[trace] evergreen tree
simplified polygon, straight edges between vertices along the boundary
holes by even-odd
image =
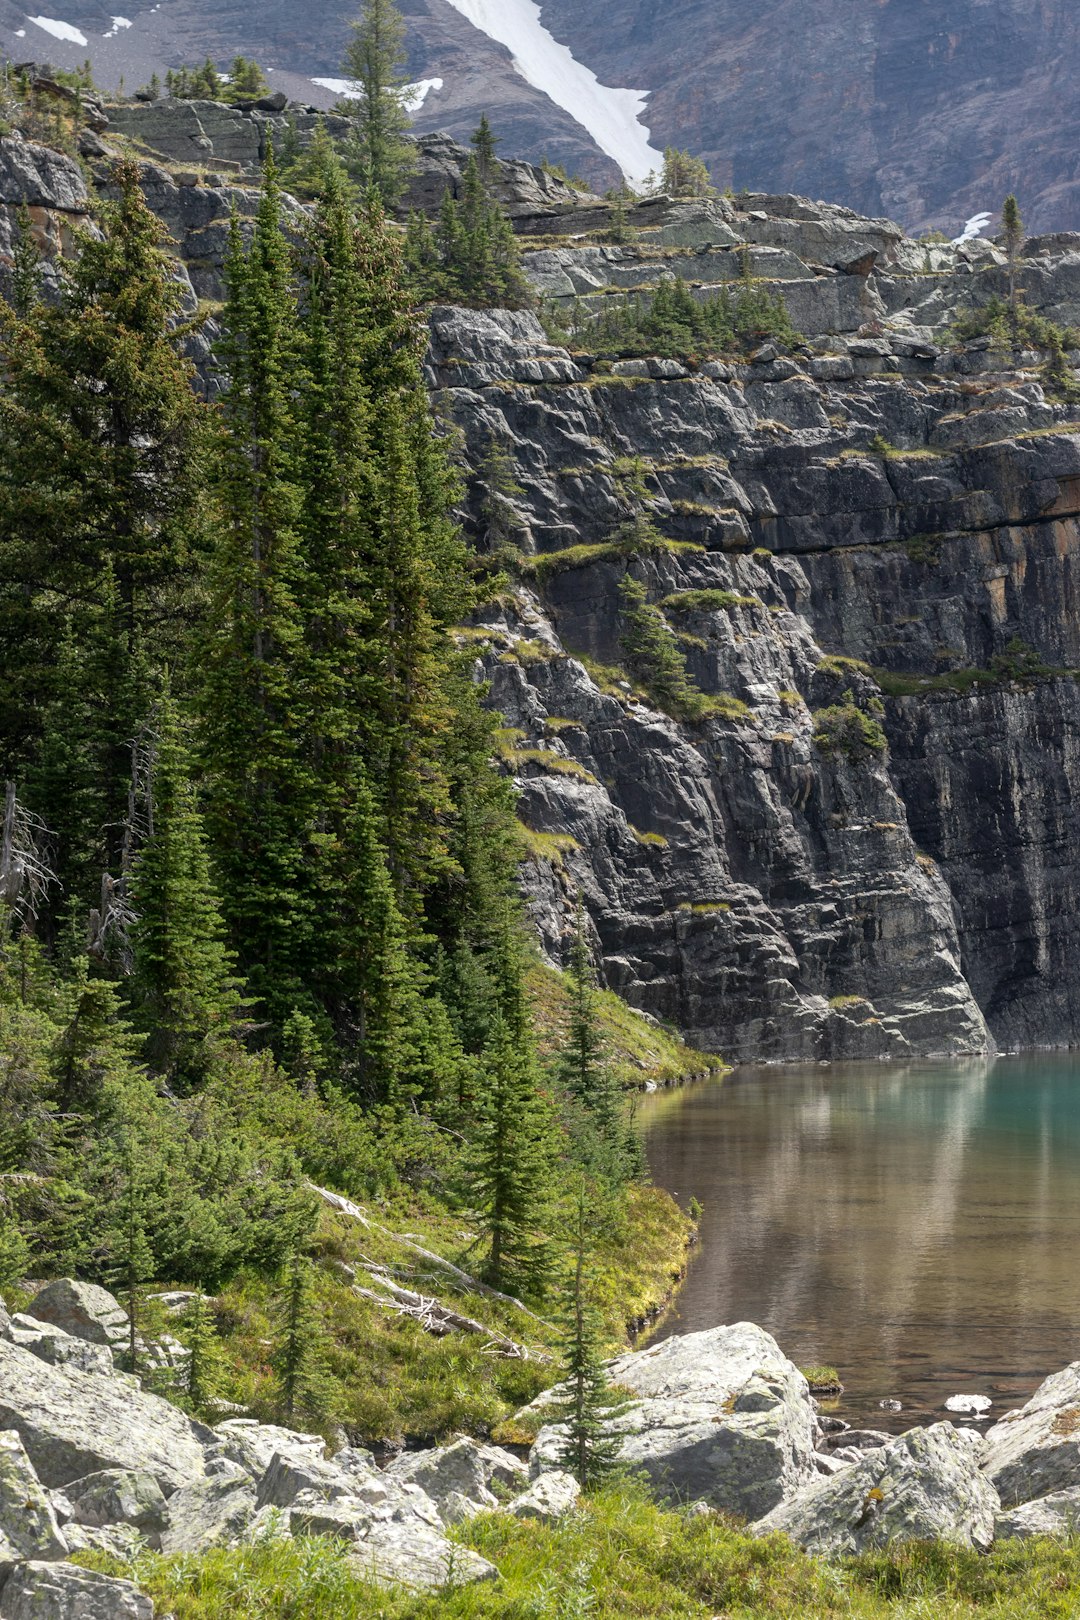
[[[566,1432],[559,1460],[586,1491],[602,1483],[617,1464],[622,1441],[611,1421],[626,1404],[612,1392],[602,1360],[603,1338],[602,1322],[590,1298],[592,1279],[589,1268],[590,1238],[597,1221],[597,1211],[590,1207],[587,1184],[582,1177],[575,1202],[570,1245],[571,1275],[565,1289],[562,1343],[563,1384],[568,1394],[558,1414]]]
[[[599,1019],[594,974],[589,949],[584,908],[579,897],[569,966],[570,1014],[566,1039],[556,1059],[555,1072],[572,1105],[571,1127],[578,1159],[596,1181],[616,1186],[625,1183],[641,1170],[641,1151],[629,1121],[619,1082],[605,1056],[603,1035]]]
[[[494,1288],[539,1294],[548,1274],[551,1258],[548,1232],[557,1140],[550,1102],[540,1093],[534,1060],[529,1045],[500,1012],[495,1017],[484,1060],[469,1153],[470,1198],[483,1247],[482,1275]]]
[[[279,1409],[282,1421],[291,1426],[301,1422],[315,1426],[326,1423],[332,1413],[337,1399],[337,1390],[328,1366],[328,1338],[316,1292],[313,1267],[307,1258],[297,1252],[288,1262],[278,1306],[276,1341],[271,1360],[277,1383]]]
[[[238,1011],[239,998],[232,960],[224,945],[224,931],[218,899],[211,877],[202,820],[191,778],[191,765],[175,703],[167,687],[157,709],[146,841],[138,854],[132,880],[134,970],[130,995],[140,1024],[146,1033],[146,1055],[152,1066],[181,1088],[190,1088],[204,1077],[214,1038],[226,1035]]]
[[[1010,193],[1003,205],[1001,220],[1001,231],[1007,259],[1009,302],[1015,337],[1018,326],[1019,296],[1017,285],[1017,275],[1019,254],[1024,238],[1024,226],[1016,196]]]
[[[404,23],[392,0],[364,0],[361,17],[353,26],[353,37],[346,52],[344,68],[354,85],[350,101],[353,112],[355,148],[363,185],[377,194],[385,206],[394,206],[402,195],[415,162],[411,143],[405,136],[410,124],[404,68],[406,58]]]
[[[101,207],[101,237],[82,239],[78,256],[64,267],[59,301],[33,304],[24,314],[0,307],[5,386],[0,402],[0,742],[6,774],[21,778],[28,807],[46,816],[56,837],[58,874],[67,894],[90,900],[103,869],[117,869],[126,835],[131,743],[149,712],[152,664],[183,648],[202,540],[202,490],[207,413],[196,399],[176,322],[180,296],[158,222],[144,203],[136,165],[124,163],[117,168],[118,200]],[[85,765],[69,777],[65,764],[79,759]],[[88,796],[79,798],[80,778],[93,784]],[[42,759],[46,734],[53,765]]]
[[[33,233],[33,225],[29,209],[24,201],[16,212],[16,234],[13,248],[11,278],[11,303],[17,316],[26,318],[40,298],[40,275],[41,253]]]
[[[518,560],[518,548],[525,526],[513,503],[525,493],[517,478],[514,458],[506,441],[493,435],[489,437],[487,449],[478,469],[476,478],[480,493],[479,512],[484,525],[484,544],[488,553],[496,560]]]
[[[478,170],[481,180],[485,186],[489,185],[495,180],[497,159],[496,150],[501,138],[494,136],[486,112],[482,114],[480,124],[470,139],[475,151]]]
[[[653,700],[662,709],[678,718],[693,720],[703,718],[708,708],[708,701],[700,691],[687,671],[685,657],[674,634],[659,608],[649,603],[645,586],[627,573],[619,587],[620,614],[623,627],[620,642],[630,672],[640,680]]]
[[[319,787],[304,759],[309,714],[297,698],[303,677],[301,433],[299,396],[302,368],[289,250],[282,227],[280,194],[272,154],[268,162],[252,246],[245,254],[235,221],[227,272],[229,296],[224,317],[228,335],[224,351],[231,382],[224,403],[225,437],[218,468],[219,533],[212,577],[203,704],[204,749],[209,775],[207,825],[220,876],[222,907],[241,969],[276,1024],[304,1000],[303,974],[317,920],[306,875]]]
[[[263,71],[257,63],[238,54],[233,60],[230,68],[228,89],[230,100],[245,99],[257,99],[268,94],[269,86]]]
[[[659,190],[663,193],[676,198],[709,198],[716,195],[707,166],[703,160],[669,146],[665,149],[663,169]]]
[[[187,1355],[182,1377],[182,1392],[187,1406],[197,1417],[208,1419],[216,1416],[223,1388],[227,1363],[209,1302],[201,1290],[197,1289],[184,1313],[181,1331]]]

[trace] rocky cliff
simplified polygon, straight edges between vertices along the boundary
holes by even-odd
[[[522,168],[509,188],[530,276],[552,311],[602,309],[631,291],[646,305],[660,284],[680,275],[698,298],[743,279],[782,298],[803,338],[787,353],[767,344],[738,363],[603,359],[550,341],[535,314],[441,309],[431,316],[430,382],[441,412],[456,423],[474,476],[496,443],[513,459],[503,518],[524,558],[519,583],[463,634],[500,710],[532,854],[524,876],[543,949],[560,960],[577,891],[586,897],[602,978],[631,1002],[729,1057],[787,1059],[952,1053],[1077,1038],[1080,990],[1069,947],[1080,906],[1075,790],[1080,768],[1080,411],[1035,353],[1004,359],[985,336],[958,343],[952,323],[1006,290],[1002,254],[984,242],[953,249],[913,243],[894,224],[784,195],[702,205],[656,201],[633,211],[625,242],[609,243],[604,209],[544,195],[544,177]],[[255,192],[148,162],[146,193],[176,238],[191,302],[217,295],[229,209],[251,214]],[[617,586],[629,570],[658,603],[714,713],[694,725],[660,712],[624,673]],[[58,253],[90,205],[84,174],[70,161],[14,138],[2,144],[3,230],[25,195],[47,251]],[[1020,276],[1030,310],[1061,323],[1080,322],[1080,236],[1030,240]],[[615,533],[635,511],[657,525],[666,542],[629,555]],[[465,517],[481,547],[491,541],[491,499],[471,476]]]

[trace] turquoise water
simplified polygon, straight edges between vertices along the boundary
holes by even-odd
[[[1040,1056],[904,1066],[845,1065],[739,1071],[723,1080],[647,1100],[640,1111],[653,1178],[685,1202],[696,1196],[704,1206],[700,1244],[676,1304],[657,1330],[661,1337],[748,1318],[767,1328],[798,1365],[835,1364],[846,1388],[837,1413],[852,1423],[899,1429],[943,1415],[943,1401],[952,1394],[979,1393],[993,1398],[992,1416],[1025,1399],[1045,1375],[1080,1357],[1080,1056]],[[878,1409],[881,1400],[900,1399],[904,1412],[890,1416]]]

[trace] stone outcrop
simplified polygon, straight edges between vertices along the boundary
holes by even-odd
[[[29,1562],[16,1568],[0,1589],[0,1620],[153,1620],[154,1605],[133,1583],[72,1566]]]
[[[756,1533],[783,1532],[812,1553],[837,1557],[883,1547],[895,1541],[933,1539],[983,1550],[991,1546],[999,1504],[997,1493],[979,1468],[979,1437],[970,1431],[959,1431],[947,1422],[910,1432],[866,1453],[837,1475],[814,1484],[758,1521]]]
[[[742,1323],[676,1338],[617,1359],[610,1367],[611,1382],[634,1393],[635,1399],[610,1424],[621,1437],[620,1462],[647,1475],[654,1489],[667,1500],[686,1502],[700,1500],[719,1509],[756,1520],[815,1478],[814,1456],[819,1430],[805,1378],[782,1353],[771,1336],[752,1324]],[[561,1467],[562,1431],[552,1424],[539,1432],[530,1463],[534,1474]]]
[[[1070,1487],[1005,1510],[998,1515],[995,1524],[996,1539],[1025,1539],[1037,1536],[1051,1536],[1072,1539],[1080,1532],[1080,1484]]]
[[[1007,1508],[1064,1491],[1080,1489],[1080,1362],[1076,1362],[1047,1379],[1021,1409],[1007,1414],[985,1433],[986,1450],[983,1465]]]

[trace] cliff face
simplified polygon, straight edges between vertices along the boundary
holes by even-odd
[[[1076,409],[1045,393],[1036,361],[1005,371],[985,339],[957,348],[945,339],[958,308],[978,306],[1004,287],[1000,254],[936,249],[933,262],[882,221],[859,220],[791,198],[755,198],[745,214],[715,209],[711,228],[687,205],[655,211],[632,247],[539,247],[526,262],[551,295],[603,306],[602,282],[649,288],[671,270],[724,282],[736,252],[722,238],[748,239],[754,266],[815,341],[789,359],[766,347],[744,365],[643,360],[607,364],[551,346],[532,317],[442,310],[433,323],[432,375],[479,465],[492,439],[514,448],[522,542],[540,554],[532,591],[485,622],[492,700],[519,732],[512,755],[537,853],[527,880],[544,946],[561,955],[573,892],[586,894],[607,981],[635,1003],[730,1056],[782,1058],[933,1053],[1076,1039],[1078,986],[1068,950],[1080,906],[1074,801],[1079,765],[1080,426]],[[726,716],[688,727],[660,714],[608,669],[621,661],[618,585],[628,566],[666,610],[702,690],[727,697]],[[1080,240],[1031,243],[1023,277],[1032,306],[1075,320]],[[635,457],[646,507],[668,537],[699,547],[625,559],[604,546],[631,505],[626,476]],[[879,702],[889,748],[837,744],[824,709],[874,716]],[[869,275],[843,274],[821,261],[857,263],[860,251],[879,256]],[[680,608],[679,592],[729,593]]]
[[[541,945],[555,961],[565,956],[576,894],[585,895],[603,979],[644,1011],[670,1019],[701,1043],[736,1058],[905,1056],[1077,1039],[1080,981],[1069,948],[1080,918],[1077,810],[1080,736],[1080,408],[1051,391],[1036,354],[1006,363],[983,337],[957,346],[950,323],[1005,289],[1002,255],[984,243],[957,249],[912,243],[893,225],[789,196],[753,196],[739,204],[647,204],[633,212],[625,244],[605,244],[603,211],[548,193],[545,178],[521,167],[502,176],[526,244],[526,269],[552,306],[604,307],[619,288],[649,299],[662,280],[679,273],[703,296],[749,268],[758,286],[781,297],[806,339],[785,356],[767,344],[743,363],[598,360],[550,342],[533,314],[440,309],[431,316],[430,381],[441,411],[457,424],[474,474],[497,443],[511,455],[515,488],[499,498],[526,562],[521,583],[462,633],[505,719],[505,744],[532,853],[523,874]],[[659,711],[624,672],[618,586],[629,570],[660,604],[701,689],[719,700],[711,718],[689,725]],[[258,194],[144,165],[146,194],[176,237],[190,299],[217,296],[229,211],[251,214]],[[45,250],[59,253],[89,207],[86,181],[75,163],[15,139],[0,144],[0,261],[14,209],[26,196]],[[1029,241],[1020,278],[1031,310],[1080,325],[1080,236]],[[670,543],[631,556],[611,538],[633,512],[650,517]],[[480,546],[487,545],[491,502],[471,477],[465,517]],[[454,164],[453,148],[435,143],[429,162]]]

